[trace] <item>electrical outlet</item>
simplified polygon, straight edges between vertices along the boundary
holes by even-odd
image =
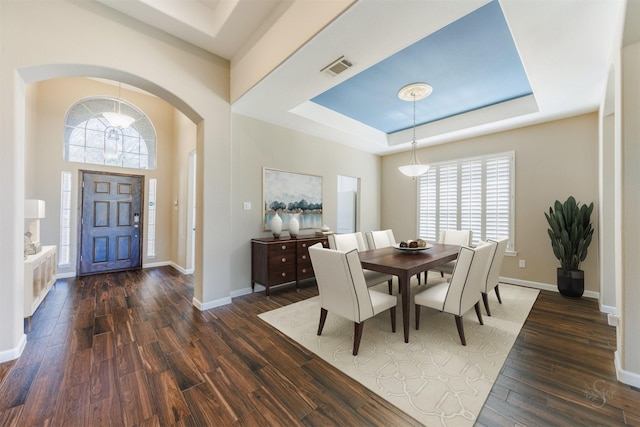
[[[251,202],[243,202],[243,209],[246,210],[251,210],[252,206],[251,207]]]
[[[521,268],[525,268],[526,265],[525,260],[521,259],[520,261],[519,259],[519,267]]]

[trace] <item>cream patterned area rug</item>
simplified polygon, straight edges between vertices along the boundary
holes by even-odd
[[[392,333],[388,310],[366,321],[358,356],[352,356],[353,336],[353,323],[329,312],[322,335],[316,336],[320,314],[319,297],[315,297],[264,313],[258,316],[289,337],[427,426],[472,426],[476,419],[510,350],[538,295],[538,290],[500,283],[500,291],[503,303],[499,304],[493,291],[489,296],[492,317],[487,317],[482,307],[484,326],[480,325],[473,308],[463,317],[467,346],[461,346],[453,315],[422,307],[420,330],[415,330],[414,312],[412,299],[409,343],[404,343],[403,337],[401,305],[399,297],[396,333]],[[428,283],[433,283],[440,278],[431,272]],[[411,289],[415,294],[417,283],[414,277]],[[386,292],[386,283],[374,289]],[[395,293],[398,286],[394,283]]]

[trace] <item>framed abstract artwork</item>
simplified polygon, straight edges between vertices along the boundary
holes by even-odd
[[[322,176],[289,172],[275,169],[263,168],[263,231],[270,230],[270,221],[277,212],[282,219],[283,229],[287,229],[290,219],[297,213],[301,229],[320,229],[323,223],[323,180]]]

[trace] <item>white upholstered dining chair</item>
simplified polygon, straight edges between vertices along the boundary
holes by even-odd
[[[472,230],[450,230],[441,230],[439,236],[438,243],[465,246],[470,246],[472,241]],[[432,270],[441,272],[441,277],[444,277],[444,273],[452,274],[456,261],[454,260],[436,267]]]
[[[462,316],[474,306],[479,323],[483,324],[480,306],[481,291],[485,280],[488,267],[489,257],[495,246],[494,241],[486,244],[480,244],[475,248],[462,246],[459,252],[456,264],[450,281],[443,281],[429,287],[414,296],[416,330],[419,330],[421,306],[429,307],[440,311],[449,313],[454,315],[458,332],[462,345],[466,345]]]
[[[364,238],[361,232],[356,232],[354,233],[334,234],[328,235],[329,248],[346,252],[353,250],[364,251],[368,249],[365,243]],[[368,288],[384,282],[388,282],[388,293],[392,295],[392,275],[365,269],[363,271]]]
[[[377,291],[368,289],[366,283],[357,250],[352,250],[347,252],[323,248],[321,243],[309,247],[309,253],[318,285],[321,309],[319,325],[317,335],[321,335],[329,311],[354,322],[354,336],[353,355],[357,356],[362,336],[364,321],[388,309],[390,310],[392,328],[392,332],[396,332],[396,316],[397,296],[390,295]]]
[[[495,248],[490,257],[490,262],[487,273],[485,282],[482,289],[482,296],[485,309],[488,316],[491,316],[488,299],[488,293],[494,288],[499,303],[502,304],[498,285],[501,268],[508,242],[508,238],[504,237],[496,239],[487,239],[487,242],[491,242],[495,243]]]
[[[383,248],[391,246],[396,243],[396,242],[392,229],[385,229],[387,230],[370,231],[365,233],[369,249],[376,249]]]

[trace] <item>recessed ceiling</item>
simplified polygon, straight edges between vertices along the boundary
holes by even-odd
[[[399,89],[412,82],[425,82],[435,88],[429,97],[416,103],[416,123],[421,125],[530,95],[532,90],[499,3],[494,0],[472,12],[315,97],[311,101],[388,134],[413,127],[413,104],[400,100],[397,95]]]
[[[409,0],[357,0],[336,16],[323,16],[328,22],[310,39],[275,64],[279,64],[248,90],[231,100],[234,112],[377,154],[391,153],[410,149],[412,112],[411,104],[397,99],[397,91],[408,82],[425,81],[434,87],[432,95],[417,103],[419,127],[415,130],[419,146],[432,145],[596,111],[601,102],[625,5],[625,0],[467,0],[445,1]],[[306,8],[311,16],[323,0],[196,0],[166,1],[134,0],[96,0],[231,61],[231,80],[235,79],[234,64],[272,28],[286,35],[286,10],[295,4],[297,16],[303,17]],[[342,55],[353,65],[337,76],[319,71]]]

